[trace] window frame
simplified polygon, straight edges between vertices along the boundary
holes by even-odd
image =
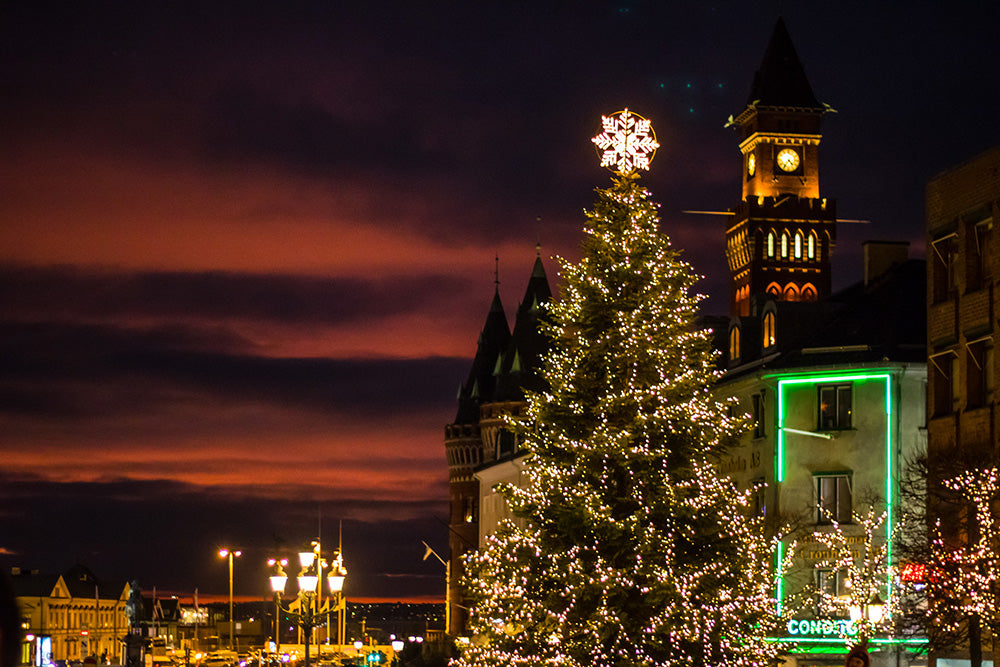
[[[816,504],[816,525],[849,524],[853,523],[853,487],[852,472],[833,472],[831,473],[818,473],[813,476],[815,493],[814,497]],[[828,485],[833,480],[833,487],[824,489],[824,484]],[[832,492],[832,502],[827,500]]]
[[[853,428],[853,383],[822,384],[817,386],[817,431],[834,431],[849,430]],[[824,392],[833,391],[833,409],[829,410],[824,410]],[[847,396],[846,413],[843,396],[846,390]]]
[[[753,435],[755,439],[766,437],[766,407],[765,396],[761,393],[755,393],[751,395],[752,401]]]
[[[769,349],[776,344],[776,319],[773,311],[764,312],[762,319],[762,339],[764,350]]]

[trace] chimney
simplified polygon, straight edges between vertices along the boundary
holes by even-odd
[[[864,283],[866,287],[890,270],[908,259],[908,252],[909,242],[901,241],[865,241],[863,245],[864,271]]]

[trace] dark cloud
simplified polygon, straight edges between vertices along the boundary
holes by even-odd
[[[223,590],[227,574],[216,553],[221,545],[242,549],[244,554],[236,566],[235,589],[237,595],[267,595],[266,559],[276,554],[291,555],[321,533],[329,548],[337,543],[339,527],[343,519],[343,543],[349,573],[347,595],[442,596],[445,576],[438,563],[421,562],[423,539],[446,554],[444,525],[447,509],[444,501],[372,502],[362,497],[318,500],[305,491],[301,500],[257,497],[163,480],[151,481],[122,480],[87,483],[55,483],[40,479],[14,477],[0,473],[0,561],[6,566],[37,567],[49,572],[61,572],[77,561],[90,565],[99,575],[110,579],[126,573],[146,590],[154,588],[188,593]],[[389,518],[376,522],[358,518],[387,512]]]
[[[47,410],[62,416],[103,416],[149,410],[152,402],[169,402],[179,387],[213,402],[253,401],[299,410],[343,414],[382,416],[448,411],[458,381],[467,370],[468,360],[453,358],[397,359],[285,359],[185,349],[185,343],[203,344],[202,333],[181,328],[138,330],[100,326],[0,323],[0,368],[3,372],[0,391],[8,398],[0,412]],[[147,391],[136,392],[136,384],[147,387]]]
[[[204,272],[151,271],[147,272],[119,272],[71,267],[40,267],[0,265],[0,300],[4,305],[3,317],[13,319],[107,319],[149,317],[211,320],[242,319],[294,325],[303,323],[344,325],[444,307],[465,285],[465,279],[454,275],[355,276],[338,278],[325,278],[302,275],[245,274],[218,271]],[[186,339],[181,332],[180,344]]]

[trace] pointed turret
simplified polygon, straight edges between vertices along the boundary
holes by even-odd
[[[549,342],[540,329],[540,323],[543,316],[542,304],[551,300],[552,294],[538,249],[532,272],[524,297],[519,305],[512,336],[498,369],[499,375],[496,393],[496,401],[519,401],[524,399],[524,389],[538,391],[544,387],[539,374],[542,358],[549,347]]]
[[[489,402],[494,399],[496,384],[495,370],[502,354],[509,344],[511,334],[499,294],[498,288],[494,294],[493,300],[484,325],[479,337],[477,349],[468,378],[460,388],[458,399],[458,410],[455,420],[455,424],[468,424],[479,421],[479,406],[484,402]]]

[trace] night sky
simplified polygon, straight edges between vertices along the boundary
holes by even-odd
[[[5,2],[0,14],[0,564],[60,572],[80,560],[105,579],[137,579],[144,590],[225,593],[229,582],[219,546],[242,548],[235,575],[238,596],[266,596],[265,558],[294,551],[318,535],[333,546],[342,520],[349,598],[443,598],[443,566],[422,560],[424,539],[447,557],[447,473],[442,442],[492,297],[498,254],[500,291],[509,316],[524,292],[539,241],[551,282],[557,284],[556,254],[574,258],[593,189],[609,184],[589,138],[600,132],[600,116],[626,107],[651,119],[661,145],[646,183],[662,206],[663,228],[700,275],[712,314],[727,311],[722,218],[683,214],[687,210],[725,210],[739,201],[741,165],[735,132],[722,126],[743,108],[780,7],[776,2],[165,2]],[[860,279],[860,242],[869,239],[909,240],[912,256],[923,256],[923,191],[928,178],[1000,142],[1000,4],[977,2],[851,2],[782,2],[780,8],[817,98],[839,111],[825,118],[820,193],[837,199],[840,217],[871,222],[841,225],[834,263],[837,288]]]

